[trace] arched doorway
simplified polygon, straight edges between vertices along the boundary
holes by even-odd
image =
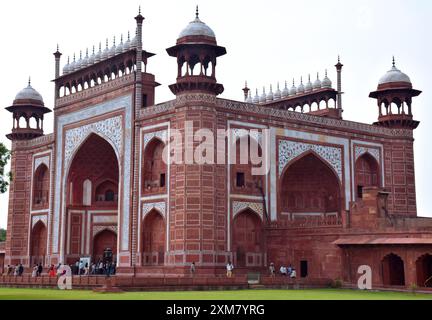
[[[379,180],[379,166],[375,158],[372,157],[369,153],[365,153],[356,160],[355,167],[355,175],[356,191],[356,195],[357,199],[361,199],[362,197],[364,187],[377,187],[380,185]]]
[[[328,214],[339,215],[341,208],[341,196],[339,180],[335,172],[314,153],[310,153],[305,155],[290,165],[283,174],[281,181],[281,206],[282,212],[291,214],[293,218],[297,216],[320,215],[324,215]]]
[[[142,234],[143,248],[142,252],[143,258],[143,265],[164,265],[165,245],[165,234],[166,236],[165,227],[165,222],[163,216],[157,211],[153,209],[153,210],[146,215],[143,222],[143,230]]]
[[[236,258],[234,262],[238,267],[255,266],[261,266],[263,263],[262,255],[264,246],[263,227],[260,217],[253,211],[247,208],[246,210],[236,215],[233,222],[233,243],[232,247]]]
[[[34,175],[33,192],[33,209],[44,209],[48,208],[49,192],[49,172],[48,168],[45,164],[41,164],[36,170]]]
[[[97,262],[98,261],[103,259],[104,251],[108,248],[112,250],[113,256],[113,261],[117,260],[116,259],[117,247],[117,234],[111,230],[105,229],[100,232],[94,236],[93,245],[93,261]]]
[[[144,152],[143,185],[143,192],[148,194],[149,193],[161,193],[166,191],[167,177],[166,173],[167,173],[166,163],[163,160],[163,152],[165,145],[161,140],[155,138],[150,141],[146,147]]]
[[[416,260],[417,281],[417,285],[420,287],[432,287],[432,255],[428,254],[426,254],[420,257],[419,257],[417,261]]]
[[[41,220],[34,225],[32,229],[30,240],[31,241],[30,246],[31,250],[30,255],[31,259],[30,263],[31,265],[40,263],[44,264],[45,259],[47,252],[46,250],[47,246],[47,229],[45,225]]]
[[[102,256],[104,247],[109,247],[116,251],[117,247],[113,234],[105,245],[98,245],[104,238],[96,243],[91,236],[93,228],[107,227],[112,229],[117,227],[117,220],[119,204],[119,165],[116,153],[112,145],[99,135],[92,133],[81,145],[75,154],[71,163],[67,177],[66,194],[67,215],[65,220],[66,224],[65,259],[66,263],[74,263],[82,256]],[[114,256],[118,253],[113,251]]]
[[[397,255],[393,254],[388,254],[382,261],[382,270],[383,284],[390,286],[404,286],[405,284],[404,263],[402,259]]]

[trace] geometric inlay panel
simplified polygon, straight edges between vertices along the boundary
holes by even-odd
[[[122,116],[120,115],[115,117],[114,117],[89,124],[76,128],[67,130],[65,136],[65,149],[64,168],[67,168],[70,160],[74,152],[89,135],[91,133],[101,134],[103,136],[109,139],[114,146],[116,150],[116,154],[119,155],[121,154],[122,146]]]
[[[360,146],[356,146],[355,149],[355,161],[357,161],[359,157],[360,157],[366,153],[370,154],[370,155],[376,159],[379,164],[380,162],[380,150],[375,148],[371,148]]]
[[[152,132],[144,134],[144,143],[143,141],[144,146],[144,150],[149,142],[154,138],[159,138],[165,145],[167,141],[167,130],[160,130],[162,131]]]
[[[246,209],[250,209],[255,212],[260,216],[261,220],[263,220],[263,205],[264,204],[255,202],[239,201],[234,201],[232,202],[233,212],[233,217],[234,219],[236,215],[242,211]]]
[[[144,219],[147,214],[154,209],[161,213],[164,218],[166,217],[166,203],[164,202],[157,202],[153,203],[143,203],[142,212],[142,219]]]
[[[40,221],[42,221],[44,224],[46,228],[48,226],[47,221],[47,215],[38,215],[36,216],[32,216],[32,228]]]
[[[286,165],[292,160],[296,158],[302,154],[309,151],[313,151],[317,154],[323,159],[334,169],[338,176],[342,182],[342,152],[341,148],[335,147],[303,143],[285,140],[279,140],[279,175],[281,175]]]

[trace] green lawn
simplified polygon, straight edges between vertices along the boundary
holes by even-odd
[[[335,289],[288,290],[246,290],[224,291],[198,291],[176,292],[130,292],[115,294],[104,294],[83,290],[64,291],[53,289],[4,288],[0,288],[0,300],[104,300],[238,300],[329,300],[411,300],[415,299],[424,300],[432,300],[432,294],[420,294],[389,292],[368,292],[351,290]]]

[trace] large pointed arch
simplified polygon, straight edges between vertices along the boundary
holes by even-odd
[[[298,215],[319,215],[323,216],[332,214],[340,215],[342,209],[343,195],[341,184],[336,171],[322,158],[311,149],[290,161],[283,171],[280,180],[280,193],[279,195],[281,208],[281,212],[290,214],[292,218]]]
[[[91,255],[100,258],[102,249],[98,248],[98,252],[94,254],[94,244],[91,237],[83,237],[90,234],[95,225],[91,223],[84,223],[85,221],[92,222],[89,216],[91,213],[97,211],[99,216],[105,214],[107,219],[112,221],[113,212],[117,212],[116,216],[119,216],[121,205],[120,161],[113,145],[110,141],[104,138],[103,135],[91,132],[82,142],[73,155],[65,179],[65,196],[64,200],[66,217],[65,218],[66,228],[64,245],[65,247],[65,261],[69,263],[74,261],[78,257],[85,255]],[[117,234],[115,238],[116,245],[110,244],[110,247],[117,249]],[[85,190],[85,186],[92,186]],[[118,222],[118,218],[115,227],[117,228]],[[117,257],[117,252],[112,253]],[[99,196],[98,192],[104,193]]]

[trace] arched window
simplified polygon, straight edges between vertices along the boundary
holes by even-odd
[[[378,163],[375,158],[370,155],[368,152],[359,157],[355,164],[355,173],[356,189],[356,193],[357,199],[361,199],[363,194],[363,188],[368,187],[380,187],[379,178],[379,167]]]
[[[405,279],[404,262],[399,256],[392,253],[386,256],[382,261],[382,276],[384,285],[393,286],[405,286]]]
[[[33,208],[44,209],[48,207],[49,199],[49,170],[45,164],[41,164],[36,170],[34,175],[33,192]]]
[[[163,159],[163,151],[165,146],[163,142],[158,139],[154,139],[147,145],[144,154],[144,168],[143,172],[144,176],[143,180],[144,182],[143,188],[145,193],[158,193],[165,192],[166,188],[167,181],[167,168],[165,163]]]

